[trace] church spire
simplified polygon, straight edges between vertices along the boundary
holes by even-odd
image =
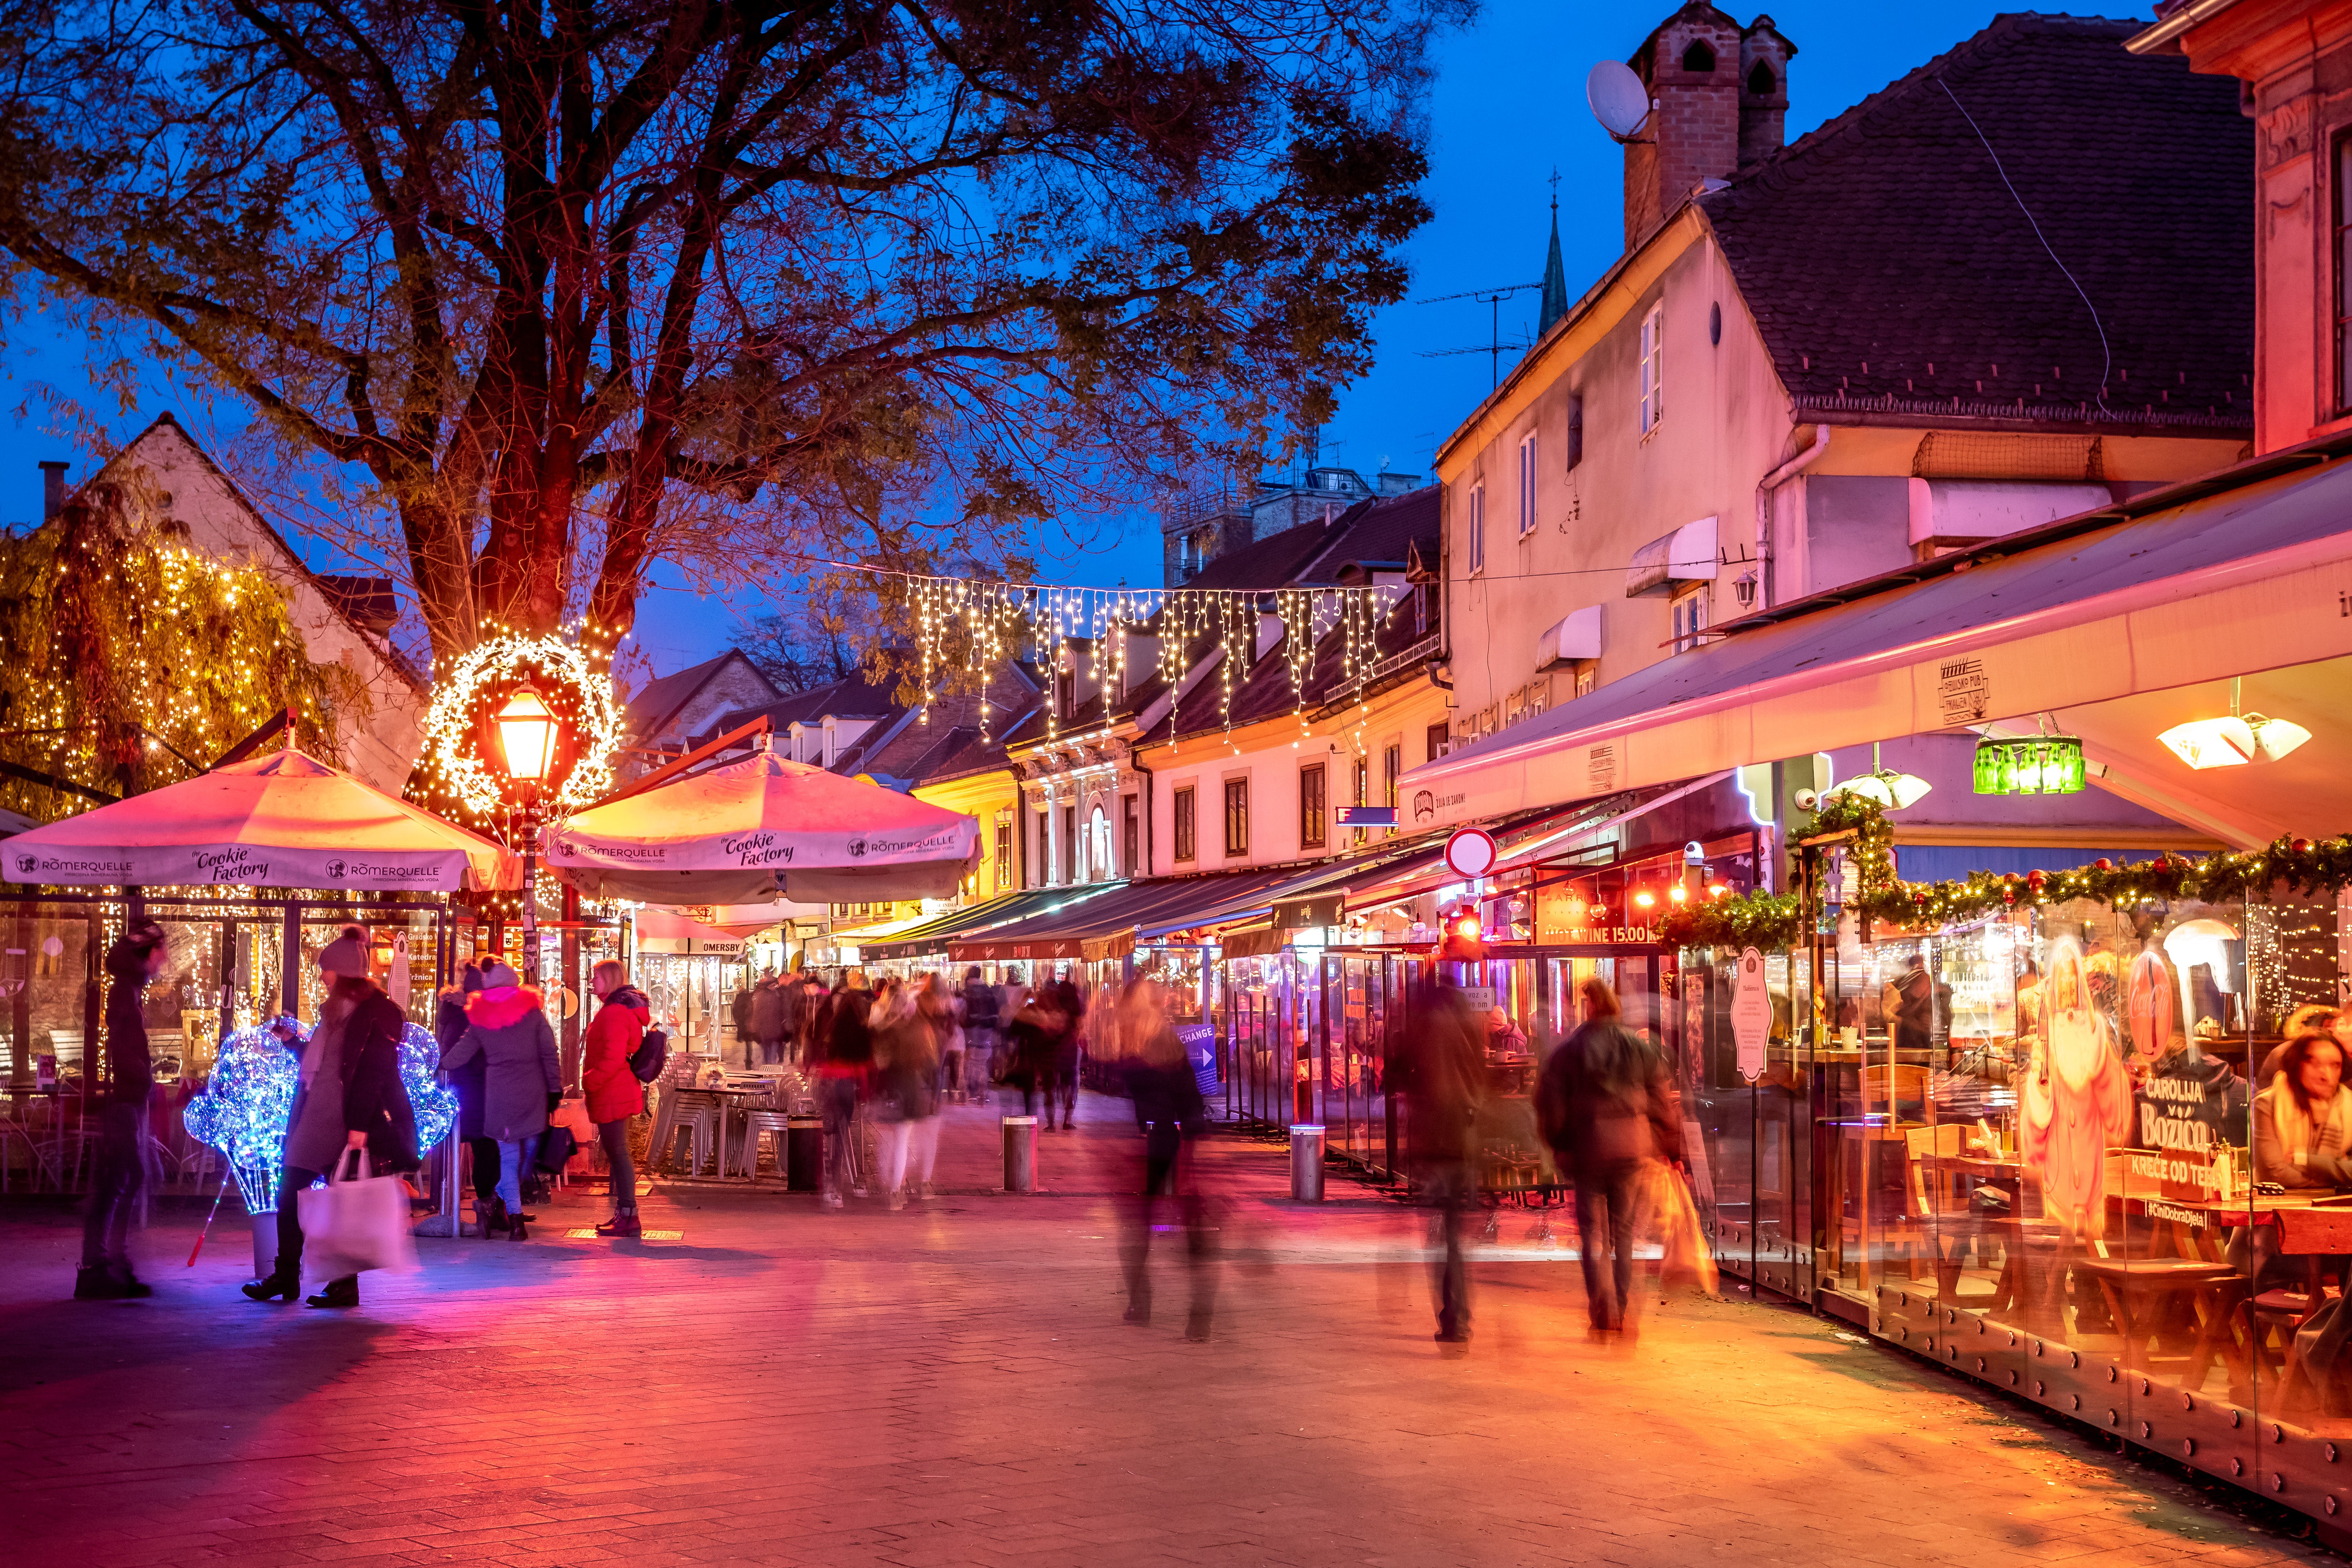
[[[1548,256],[1543,276],[1538,338],[1568,311],[1569,304],[1558,223],[1557,190],[1559,176],[1556,168],[1550,178],[1553,193],[1551,200],[1551,226]]]

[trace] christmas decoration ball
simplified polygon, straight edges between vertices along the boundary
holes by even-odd
[[[2311,840],[2302,838],[2297,838],[2292,841],[2291,849],[2297,854],[2309,854],[2313,847]]]
[[[2111,871],[2115,868],[2113,860],[2105,857],[2097,858],[2095,862],[2095,868],[2101,871]]]

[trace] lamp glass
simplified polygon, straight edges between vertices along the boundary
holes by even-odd
[[[537,784],[545,779],[552,755],[556,718],[533,688],[525,686],[514,692],[495,717],[509,774],[515,782]]]
[[[2158,739],[2192,769],[2202,770],[2218,767],[2243,765],[2256,759],[2258,749],[2252,729],[2244,719],[2231,716],[2187,721],[2161,732]]]

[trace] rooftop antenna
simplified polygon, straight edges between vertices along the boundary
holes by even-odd
[[[1421,357],[1444,357],[1466,353],[1486,353],[1489,354],[1492,386],[1499,386],[1499,354],[1507,348],[1516,353],[1527,347],[1525,343],[1503,344],[1499,335],[1499,302],[1517,292],[1541,289],[1542,284],[1538,281],[1526,284],[1497,286],[1416,300],[1415,304],[1429,304],[1469,298],[1490,304],[1490,344],[1486,346],[1422,352]]]
[[[1612,140],[1622,144],[1634,142],[1655,107],[1646,86],[1633,70],[1621,60],[1604,59],[1597,62],[1587,75],[1587,101],[1597,121]]]

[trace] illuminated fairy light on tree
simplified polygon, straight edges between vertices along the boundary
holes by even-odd
[[[289,1016],[236,1033],[223,1042],[204,1093],[187,1105],[183,1119],[190,1135],[224,1154],[249,1214],[272,1212],[278,1209],[284,1146],[299,1079],[299,1053],[309,1041],[310,1032]],[[399,1053],[400,1072],[414,1116],[418,1152],[428,1152],[448,1139],[459,1110],[454,1092],[436,1080],[440,1050],[431,1032],[411,1021],[405,1024]],[[279,1037],[279,1029],[291,1036],[291,1043]]]

